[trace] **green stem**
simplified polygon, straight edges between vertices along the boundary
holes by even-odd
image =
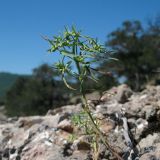
[[[103,134],[98,127],[93,118],[90,111],[87,101],[85,94],[83,83],[82,84],[80,80],[79,82],[80,84],[80,91],[83,103],[82,107],[83,107],[84,110],[88,115],[90,119],[96,133],[99,134],[100,138],[106,147],[112,152],[115,157],[117,157],[118,160],[122,160],[122,159],[119,155],[109,144],[105,139]],[[76,65],[79,75],[81,75],[81,71],[80,67],[79,62],[76,62]]]
[[[119,155],[109,144],[104,137],[103,133],[100,130],[94,120],[91,114],[87,101],[85,93],[83,84],[83,80],[78,79],[80,87],[80,91],[83,104],[82,105],[83,109],[88,115],[90,119],[95,131],[100,137],[100,138],[104,144],[112,153],[115,157],[117,157],[118,160],[122,160],[122,159]],[[78,61],[75,61],[78,72],[78,73],[81,77],[82,72],[81,71],[80,65]],[[75,45],[74,47],[73,45],[73,50],[75,53],[76,55],[78,51],[77,49],[77,45]]]

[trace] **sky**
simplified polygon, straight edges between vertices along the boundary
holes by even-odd
[[[56,35],[64,29],[64,26],[68,26],[75,25],[79,29],[83,30],[83,33],[95,38],[98,38],[101,43],[104,43],[107,39],[107,35],[112,31],[121,26],[122,22],[126,20],[139,20],[144,23],[150,18],[154,18],[158,14],[160,14],[160,0],[0,0],[0,72],[9,72],[21,74],[31,74],[33,68],[37,67],[42,64],[45,63],[53,64],[59,57],[52,54],[47,53],[47,49],[49,49],[49,45],[41,36],[46,36],[51,37],[56,34]]]

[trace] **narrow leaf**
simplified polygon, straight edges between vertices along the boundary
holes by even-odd
[[[65,50],[62,50],[59,52],[65,56],[67,56],[73,58],[75,56],[72,54],[73,53]]]
[[[62,78],[62,79],[67,88],[71,89],[72,90],[77,90],[69,85],[63,75]]]

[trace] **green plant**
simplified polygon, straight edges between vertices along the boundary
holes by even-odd
[[[119,159],[121,159],[121,158],[117,153],[108,143],[105,136],[103,134],[100,130],[95,121],[93,117],[89,108],[85,94],[86,92],[86,88],[84,88],[84,86],[85,80],[90,79],[96,82],[97,84],[98,80],[96,74],[97,69],[94,68],[95,65],[97,61],[99,61],[103,59],[111,59],[109,55],[110,52],[106,51],[105,47],[102,45],[98,43],[97,39],[91,38],[87,36],[82,35],[81,32],[76,30],[73,26],[70,32],[68,28],[65,28],[65,30],[62,35],[56,36],[54,36],[53,39],[44,38],[50,43],[51,47],[48,51],[51,52],[59,52],[62,57],[62,58],[59,62],[55,64],[55,68],[61,73],[63,81],[68,88],[74,90],[79,90],[80,93],[82,98],[82,104],[83,109],[89,118],[92,126],[94,130],[94,134],[99,136],[99,137],[106,147]],[[66,78],[67,74],[68,75],[74,78],[79,83],[79,87],[77,88],[72,87],[67,81]]]
[[[72,123],[79,128],[84,131],[84,134],[89,135],[90,135],[94,134],[94,130],[92,126],[91,124],[90,126],[91,122],[90,118],[89,118],[87,113],[83,111],[84,112],[81,112],[78,114],[73,115],[72,118]],[[97,125],[98,122],[94,117],[94,121]]]
[[[90,144],[93,150],[93,159],[96,160],[98,159],[100,151],[99,153],[99,146],[98,141],[99,143],[99,138],[98,134],[94,131],[94,128],[92,124],[91,120],[86,112],[83,111],[77,114],[74,114],[71,119],[73,124],[80,129],[82,135],[89,135],[90,137],[90,141],[88,141],[92,144]],[[97,126],[99,126],[99,123],[97,119],[93,116],[94,121]],[[74,134],[71,136],[75,137]]]
[[[73,141],[77,139],[77,136],[74,134],[72,134],[68,136],[68,141],[73,143]]]

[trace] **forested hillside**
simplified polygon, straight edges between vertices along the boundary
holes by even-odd
[[[6,91],[10,89],[10,88],[14,83],[18,77],[25,76],[23,75],[14,74],[5,72],[0,72],[0,103],[2,103],[5,95]]]

